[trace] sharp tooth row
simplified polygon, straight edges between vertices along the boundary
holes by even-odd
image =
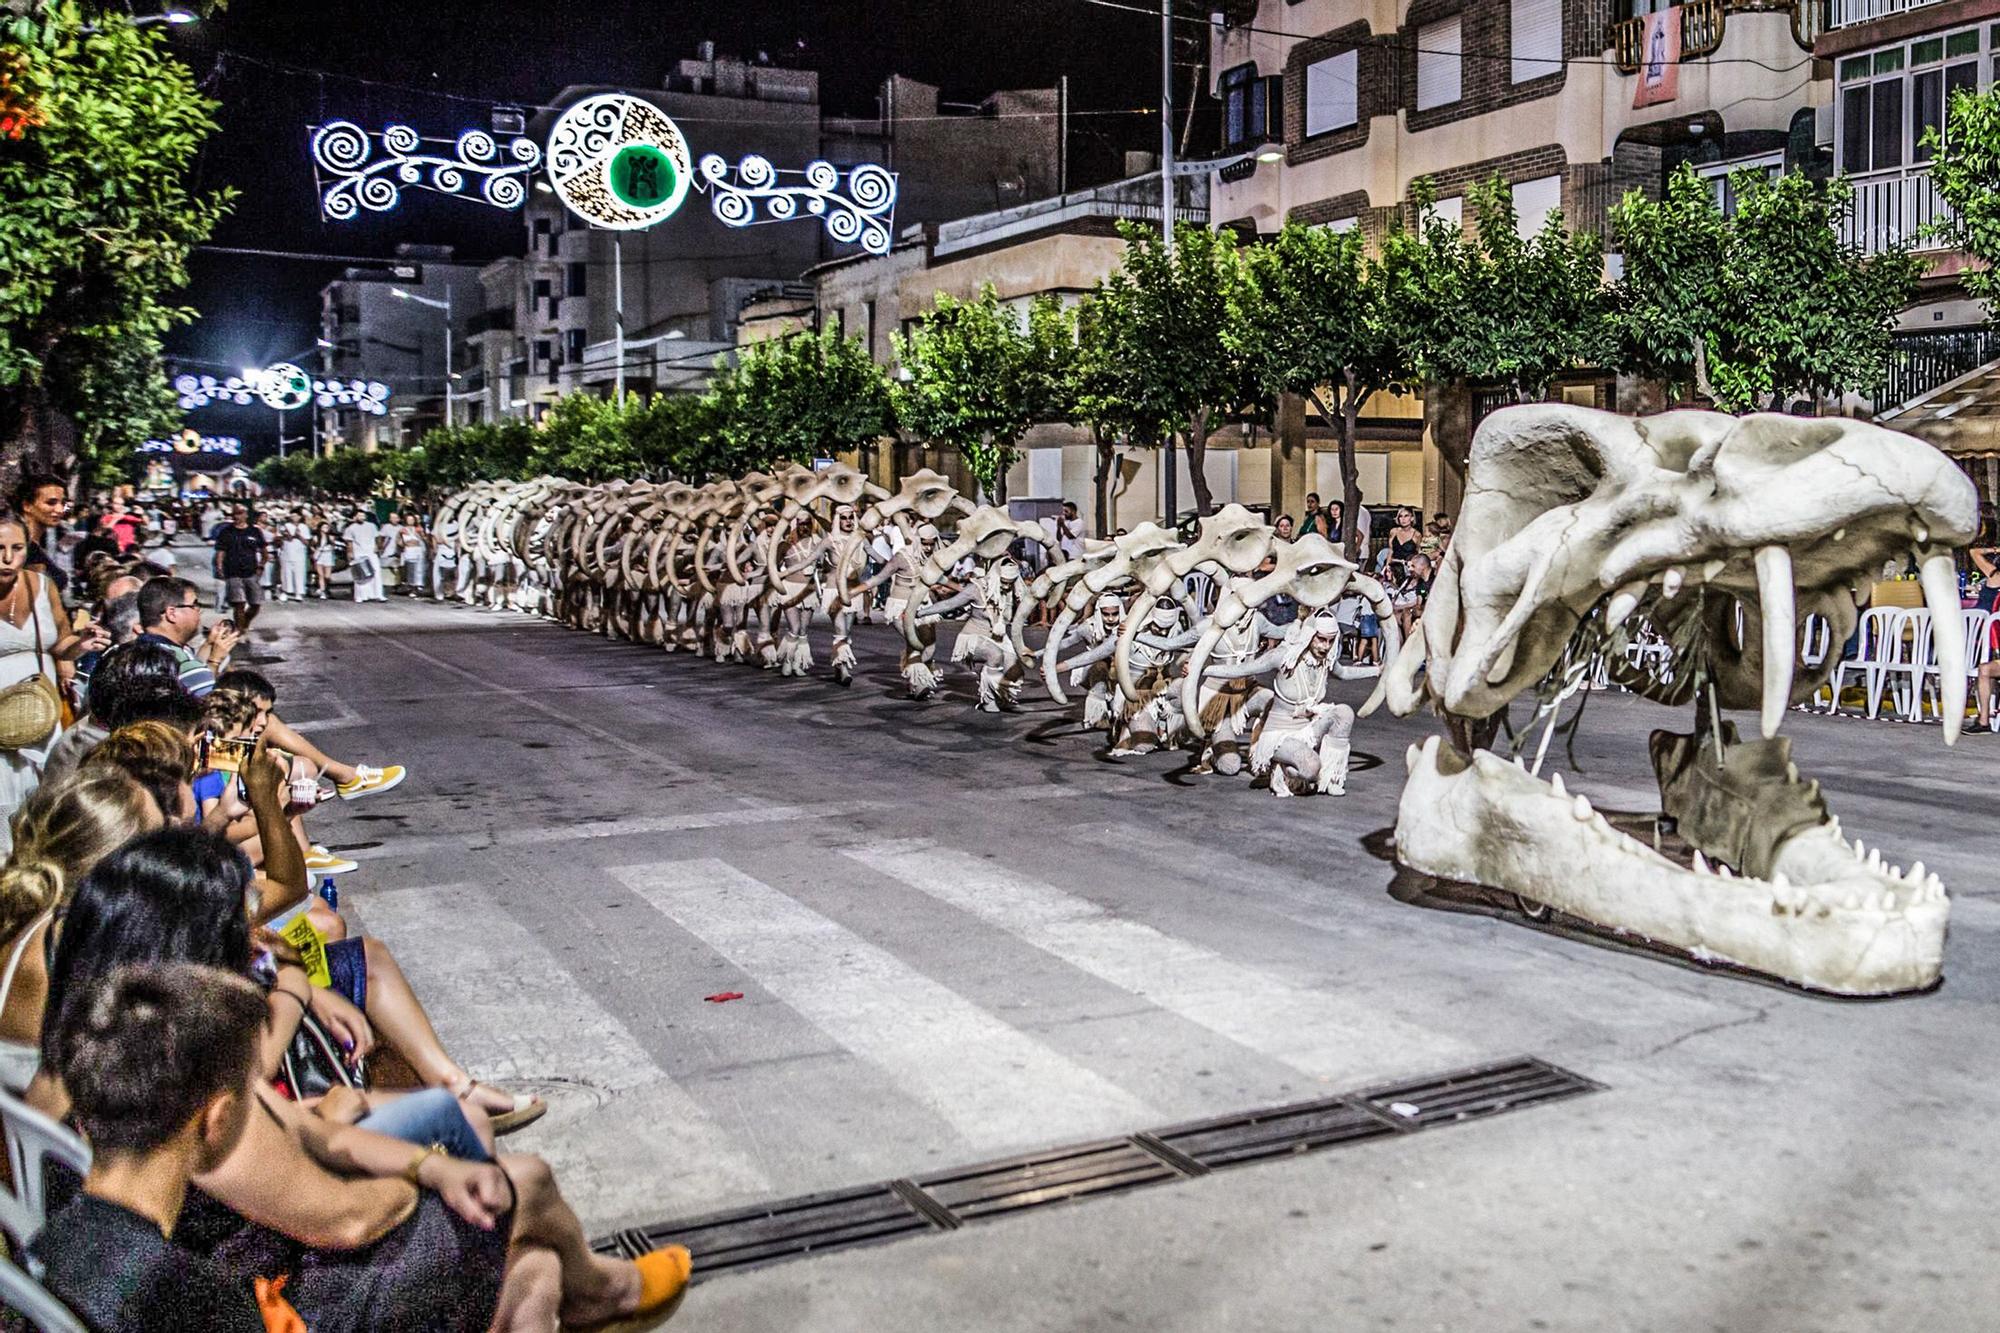
[[[1592,817],[1594,812],[1590,803],[1586,796],[1579,794],[1574,798],[1573,807],[1573,815],[1579,822],[1588,822]]]

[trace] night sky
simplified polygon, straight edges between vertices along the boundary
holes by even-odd
[[[904,0],[898,3],[556,2],[414,0],[303,4],[295,0],[234,0],[222,14],[172,32],[173,45],[221,104],[221,131],[199,163],[201,187],[234,186],[241,197],[212,240],[214,245],[355,256],[384,256],[398,243],[448,243],[475,262],[519,250],[518,218],[487,207],[413,190],[398,209],[340,224],[320,221],[307,142],[308,126],[339,117],[373,130],[396,120],[438,137],[485,125],[491,102],[543,103],[573,82],[658,87],[674,61],[694,57],[700,40],[715,40],[718,52],[818,70],[823,104],[831,113],[874,115],[876,85],[892,71],[941,85],[946,101],[975,101],[995,88],[1049,86],[1065,72],[1071,79],[1073,158],[1081,175],[1094,160],[1107,174],[1118,150],[1157,144],[1153,115],[1092,114],[1158,107],[1158,20],[1081,0]],[[227,370],[310,353],[316,332],[318,291],[340,265],[198,253],[187,299],[204,317],[171,337],[168,350],[190,369]],[[198,424],[204,429],[268,434],[269,414],[208,410]],[[1206,42],[1200,25],[1180,27],[1181,102]]]

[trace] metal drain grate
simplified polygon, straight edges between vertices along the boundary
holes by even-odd
[[[1463,1122],[1596,1091],[1601,1085],[1539,1059],[1519,1059],[1324,1099],[1200,1121],[953,1170],[618,1232],[595,1243],[599,1252],[634,1257],[671,1242],[687,1245],[694,1257],[696,1280],[800,1257],[891,1240],[904,1235],[957,1229],[970,1221],[1207,1174],[1212,1170]]]

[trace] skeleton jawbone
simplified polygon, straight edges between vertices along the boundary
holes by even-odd
[[[1468,765],[1434,737],[1408,751],[1409,777],[1395,829],[1398,861],[1425,874],[1511,892],[1611,930],[1676,948],[1700,960],[1725,962],[1816,990],[1851,996],[1878,996],[1928,989],[1940,978],[1949,902],[1935,876],[1903,874],[1861,861],[1833,826],[1818,826],[1788,841],[1780,851],[1771,881],[1687,869],[1615,830],[1579,796],[1569,796],[1484,750]]]

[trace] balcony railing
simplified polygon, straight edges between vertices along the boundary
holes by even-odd
[[[1926,168],[1909,171],[1900,170],[1848,178],[1855,191],[1851,211],[1842,228],[1843,239],[1859,246],[1867,253],[1879,253],[1897,242],[1922,250],[1942,248],[1941,243],[1922,234],[1930,225],[1949,216],[1949,212]]]
[[[1870,21],[1939,3],[1943,0],[1831,0],[1831,26],[1835,28]]]
[[[1895,335],[1886,380],[1869,395],[1879,416],[2000,358],[2000,331],[1990,326]]]

